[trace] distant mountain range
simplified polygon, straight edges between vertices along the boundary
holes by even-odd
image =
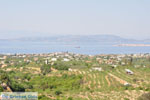
[[[31,42],[56,42],[60,43],[75,44],[80,44],[78,43],[82,44],[80,43],[85,44],[94,44],[103,43],[107,44],[105,43],[112,44],[131,44],[129,43],[134,44],[150,44],[150,40],[142,40],[126,39],[118,36],[110,35],[65,35],[63,36],[59,36],[43,37],[29,37],[14,39],[1,39],[0,41],[15,41],[26,42],[24,41]]]

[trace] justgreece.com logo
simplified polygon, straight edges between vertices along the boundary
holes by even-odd
[[[36,92],[1,92],[0,99],[1,100],[38,100],[38,93]]]

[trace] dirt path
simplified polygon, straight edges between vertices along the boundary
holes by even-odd
[[[109,87],[111,84],[109,80],[108,76],[105,76],[105,78],[108,84]]]
[[[94,77],[90,74],[88,74],[88,77],[92,79]]]
[[[127,83],[132,85],[134,87],[139,87],[139,85],[135,84],[128,83],[128,82],[114,75],[110,73],[108,74],[117,80],[117,81],[124,85]]]
[[[99,80],[98,83],[98,88],[101,88],[101,84]]]
[[[86,75],[86,72],[84,71],[81,72],[85,75]]]
[[[91,83],[93,82],[89,81],[88,84],[88,86],[91,90],[92,88],[91,87]]]
[[[81,71],[77,71],[80,72],[78,73],[82,75],[82,72]]]
[[[78,71],[73,71],[75,75],[78,75]]]
[[[55,100],[57,98],[50,96],[52,95],[46,94],[45,95],[45,96],[51,99]]]
[[[119,82],[124,85],[124,84],[128,83],[128,82],[114,75],[110,73],[109,74],[110,76],[114,78]]]
[[[98,80],[97,81],[98,88],[101,88],[101,83],[99,79],[99,74],[97,73],[96,75]]]
[[[85,99],[90,100],[87,96],[86,96],[80,95],[78,96],[81,97],[83,99],[87,98]]]

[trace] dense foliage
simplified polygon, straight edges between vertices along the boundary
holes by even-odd
[[[34,86],[34,89],[37,89],[34,91],[38,91],[43,90],[43,91],[47,90],[52,91],[50,90],[55,90],[57,91],[56,94],[62,94],[57,92],[59,91],[57,90],[66,90],[66,91],[68,90],[79,89],[80,87],[81,82],[82,78],[81,76],[69,75],[64,74],[63,76],[59,77],[58,76],[48,77],[38,76],[32,79],[31,78],[31,82],[32,84],[36,84],[38,85]]]
[[[68,70],[69,66],[69,64],[64,62],[58,61],[60,62],[55,62],[53,66],[53,68],[57,69],[58,70]]]

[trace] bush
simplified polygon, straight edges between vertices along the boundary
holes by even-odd
[[[70,97],[66,100],[74,100],[72,99],[74,98]]]
[[[0,92],[3,92],[3,88],[4,87],[0,86]]]
[[[58,90],[56,91],[55,92],[55,93],[57,96],[61,94],[62,94],[62,92]]]
[[[143,87],[139,87],[139,90],[143,90]]]
[[[31,77],[29,74],[25,74],[23,77],[24,81],[26,78],[28,81],[32,78]]]
[[[65,79],[69,76],[67,74],[63,74],[62,77],[64,79]]]
[[[86,90],[89,91],[91,89],[88,87],[86,87]]]
[[[52,100],[44,95],[40,95],[42,96],[38,96],[38,100]]]
[[[8,86],[10,83],[10,79],[7,73],[3,71],[0,71],[0,82],[2,83],[6,83]]]
[[[149,87],[144,90],[146,91],[150,91],[150,88]]]
[[[44,65],[40,68],[42,73],[44,74],[42,75],[45,75],[51,72],[51,65],[45,65],[47,64]]]
[[[25,88],[20,84],[16,82],[12,82],[10,86],[10,88],[11,88],[13,92],[25,92]]]

